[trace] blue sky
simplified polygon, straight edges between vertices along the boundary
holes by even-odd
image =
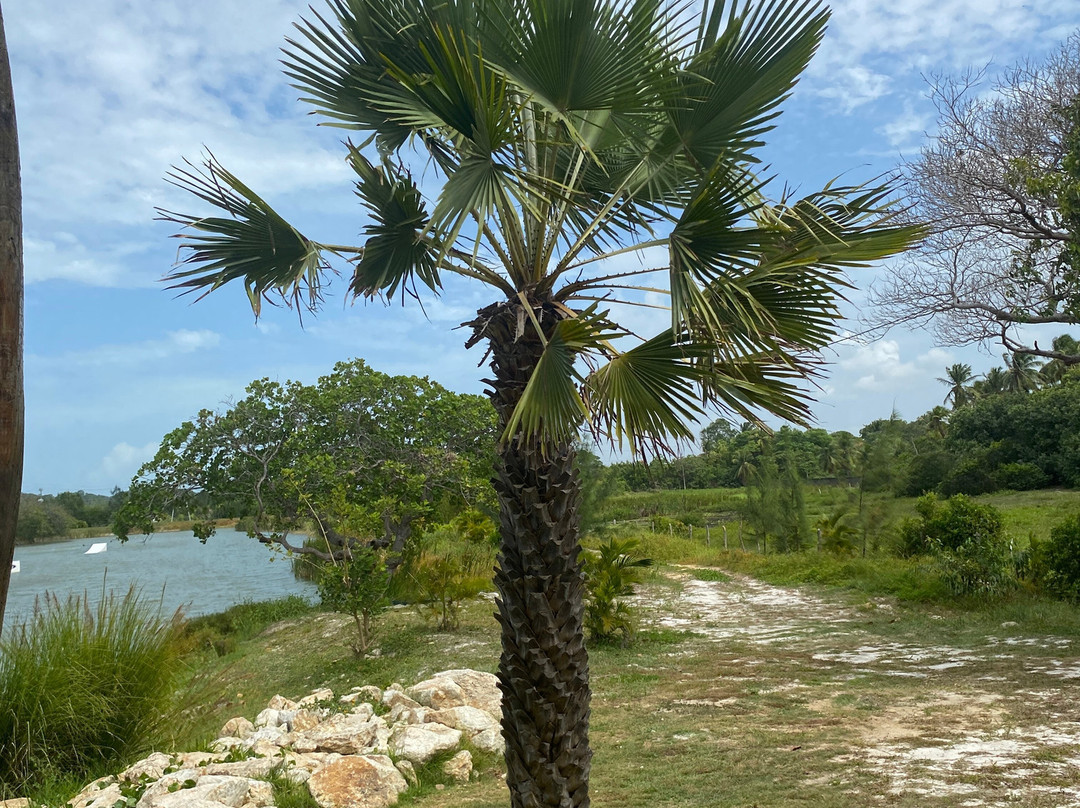
[[[165,290],[159,280],[177,257],[170,224],[154,221],[154,206],[192,212],[193,205],[161,178],[184,157],[197,161],[206,147],[310,236],[328,242],[354,242],[361,221],[337,131],[317,127],[278,68],[279,47],[306,4],[289,0],[8,0],[4,5],[22,151],[26,253],[26,381],[27,389],[25,490],[104,492],[127,484],[139,465],[151,456],[163,435],[202,408],[219,408],[255,377],[312,381],[340,360],[361,356],[379,371],[428,375],[456,391],[479,392],[481,350],[464,351],[462,331],[452,331],[484,302],[479,289],[455,287],[425,308],[344,303],[340,282],[317,319],[269,309],[256,325],[241,288],[225,288],[197,304]],[[781,117],[765,154],[779,180],[808,193],[836,176],[860,182],[893,168],[902,156],[913,156],[935,123],[923,76],[991,65],[990,72],[1027,57],[1039,60],[1080,25],[1080,5],[1074,0],[894,0],[838,0],[823,47]],[[981,371],[1000,361],[998,351],[936,347],[928,334],[895,330],[873,344],[841,343],[826,357],[831,363],[814,411],[822,427],[853,430],[894,408],[910,419],[940,402],[946,390],[934,380],[953,361],[967,361]],[[875,271],[855,273],[851,312],[855,318]]]

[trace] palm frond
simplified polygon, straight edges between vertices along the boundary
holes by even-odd
[[[243,280],[254,314],[260,314],[262,301],[276,294],[289,305],[303,305],[312,310],[318,307],[323,272],[329,268],[321,256],[324,251],[359,252],[356,248],[320,244],[304,236],[271,208],[269,204],[223,167],[210,155],[199,168],[188,162],[186,168],[175,167],[167,178],[171,183],[222,210],[228,217],[200,217],[157,208],[159,219],[173,222],[192,232],[179,232],[181,254],[187,253],[164,279],[183,294],[202,290],[204,295],[233,280]]]

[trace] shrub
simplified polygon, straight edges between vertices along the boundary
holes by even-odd
[[[991,476],[997,488],[1018,491],[1036,490],[1049,486],[1049,478],[1038,465],[1028,462],[1016,462],[1000,465],[994,470]]]
[[[634,586],[640,582],[641,570],[653,564],[652,560],[634,555],[639,543],[633,539],[619,540],[610,538],[600,545],[597,552],[584,555],[583,562],[587,592],[585,623],[590,639],[596,642],[610,642],[619,637],[624,645],[631,639],[635,631],[634,612],[624,599],[634,593]]]
[[[1046,590],[1056,597],[1074,602],[1080,602],[1080,514],[1068,518],[1060,524],[1051,529],[1049,541],[1038,545],[1035,553],[1038,557],[1038,566],[1041,573],[1042,583]]]
[[[149,748],[158,732],[164,729],[177,675],[181,672],[180,614],[165,619],[144,603],[133,588],[122,598],[111,595],[92,608],[84,595],[62,601],[46,594],[44,609],[36,609],[30,620],[12,627],[0,645],[0,777],[0,785],[12,790],[24,790],[56,777],[86,776],[97,767],[120,763],[125,758]]]
[[[962,494],[972,496],[996,491],[998,487],[994,480],[988,472],[985,458],[981,456],[968,456],[959,460],[941,483],[940,488],[941,493],[947,496]]]
[[[356,657],[363,658],[367,654],[372,638],[372,618],[383,611],[388,603],[387,591],[389,583],[385,560],[374,550],[367,548],[354,548],[349,559],[325,565],[322,570],[317,582],[321,602],[325,607],[348,614],[353,618],[355,630],[355,642],[350,644]]]
[[[915,507],[920,518],[905,520],[900,533],[900,554],[906,556],[935,555],[941,576],[956,594],[994,593],[1004,591],[1015,585],[1015,565],[1004,535],[1002,516],[993,506],[978,504],[963,495],[954,496],[942,504],[932,493],[919,499]]]

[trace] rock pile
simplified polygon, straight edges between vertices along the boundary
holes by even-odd
[[[407,689],[395,684],[384,690],[368,685],[335,699],[333,691],[322,689],[295,701],[276,695],[253,722],[241,717],[229,719],[208,752],[154,753],[121,773],[94,781],[68,802],[71,808],[269,808],[275,804],[269,777],[277,773],[295,783],[305,783],[320,808],[381,808],[396,803],[399,794],[417,782],[415,767],[468,742],[474,749],[501,754],[504,748],[499,722],[500,696],[494,675],[470,670],[447,670]],[[456,782],[467,782],[472,774],[471,752],[462,749],[443,764],[443,773]]]

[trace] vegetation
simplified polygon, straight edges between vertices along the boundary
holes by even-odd
[[[194,529],[204,542],[215,530],[211,517],[225,507],[242,517],[249,534],[268,544],[277,544],[295,555],[309,555],[324,561],[341,561],[366,547],[378,551],[392,574],[428,519],[449,518],[465,507],[491,505],[490,475],[495,413],[482,397],[456,394],[424,378],[382,375],[359,360],[339,364],[314,385],[256,380],[246,389],[249,394],[222,413],[206,410],[165,437],[155,458],[143,466],[133,481],[126,501],[115,517],[114,530],[124,540],[130,531],[152,532],[157,522],[178,512],[194,512],[203,519]],[[289,538],[297,531],[308,531],[311,540],[297,544]]]
[[[1080,323],[1080,57],[1080,33],[1074,33],[1041,63],[1023,62],[1007,70],[990,88],[980,86],[981,71],[933,81],[930,94],[938,109],[937,134],[901,172],[908,181],[912,215],[933,226],[918,250],[891,270],[891,281],[875,290],[882,322],[932,327],[942,344],[999,343],[1007,350],[1007,389],[1022,391],[1032,378],[1025,357],[1042,357],[1075,367],[1080,361],[1076,341],[1040,345],[1021,329],[1028,324],[1056,324],[1064,328]]]
[[[678,5],[607,0],[542,3],[513,0],[444,3],[330,0],[331,13],[303,23],[286,50],[285,69],[312,106],[331,123],[361,132],[367,141],[346,144],[358,194],[370,215],[360,247],[318,242],[298,232],[252,190],[214,160],[174,171],[172,181],[226,215],[162,214],[187,229],[174,288],[209,291],[242,280],[257,316],[265,296],[317,309],[330,261],[344,259],[351,296],[393,299],[452,290],[444,275],[484,284],[492,299],[469,324],[468,346],[486,342],[491,358],[490,395],[499,420],[495,488],[500,504],[501,553],[496,577],[504,650],[500,670],[511,805],[587,806],[590,763],[588,665],[583,642],[583,590],[578,558],[579,487],[574,472],[574,441],[585,422],[594,433],[640,451],[692,436],[685,420],[716,404],[755,420],[760,407],[783,418],[805,420],[809,410],[803,381],[816,370],[812,355],[835,336],[843,271],[902,251],[919,236],[918,228],[894,224],[889,187],[829,187],[800,199],[769,200],[754,154],[823,36],[829,13],[819,6],[785,2],[756,6],[707,3],[695,29]],[[671,323],[652,338],[640,339],[623,315],[661,282],[644,278],[653,268],[616,270],[601,261],[664,248]],[[407,165],[422,165],[439,196],[429,201]]]
[[[28,544],[43,540],[74,537],[84,528],[99,528],[91,535],[106,535],[116,513],[125,502],[127,493],[116,488],[109,497],[80,491],[75,492],[67,491],[56,494],[22,494],[15,535],[17,544]]]
[[[160,739],[171,720],[176,686],[183,669],[179,614],[166,619],[132,589],[123,597],[108,596],[92,606],[85,595],[61,601],[47,595],[42,608],[27,622],[9,628],[0,645],[0,761],[0,790],[21,796],[22,791],[44,785],[51,779],[85,779],[107,767],[115,767]]]
[[[372,618],[384,610],[388,604],[387,591],[389,583],[385,562],[376,551],[370,548],[355,548],[349,557],[323,565],[317,580],[319,594],[322,604],[326,607],[352,616],[355,629],[353,651],[359,657],[365,656],[372,641]]]
[[[639,557],[635,554],[639,543],[633,539],[620,540],[609,538],[598,546],[595,551],[584,556],[583,568],[587,591],[585,625],[589,638],[596,643],[613,642],[617,637],[625,646],[632,639],[636,630],[634,611],[626,600],[635,593],[635,586],[641,582],[641,570],[652,565],[652,559]]]

